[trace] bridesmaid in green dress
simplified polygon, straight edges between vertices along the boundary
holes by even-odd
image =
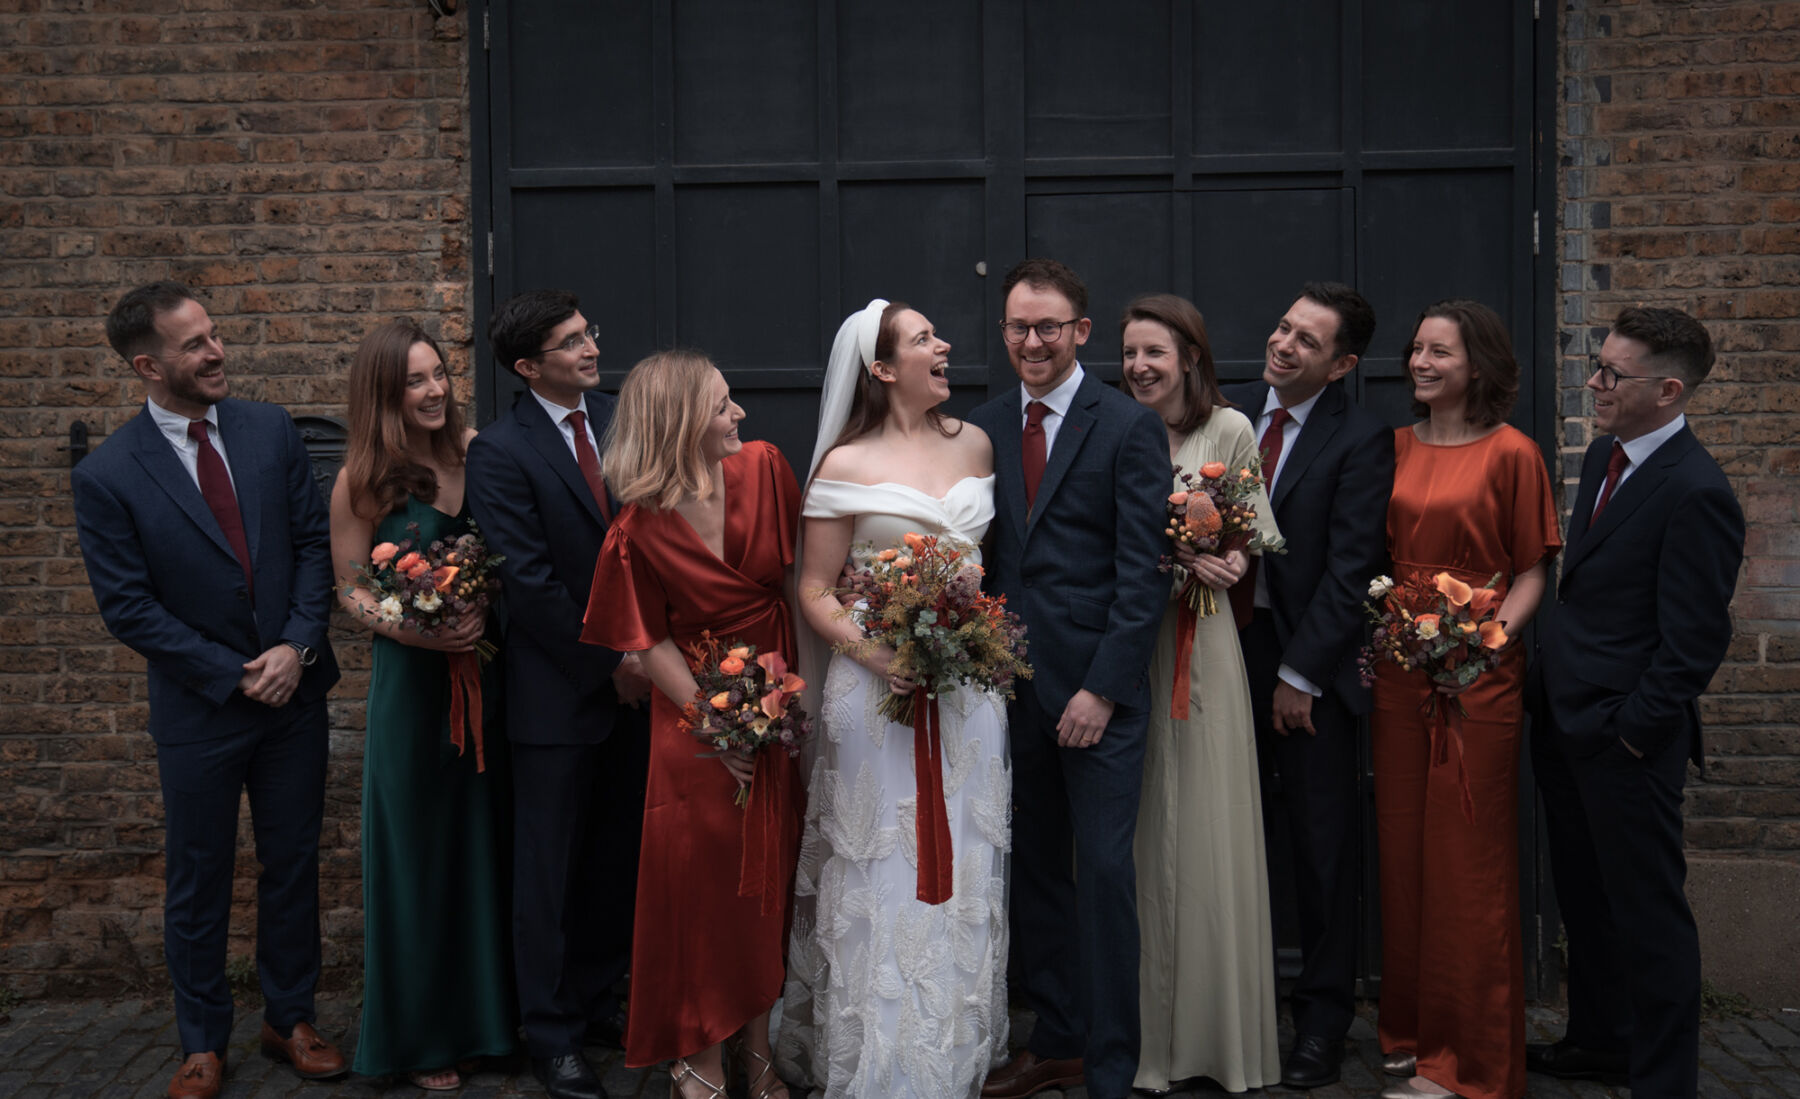
[[[477,752],[452,746],[448,721],[450,684],[448,653],[469,652],[484,633],[486,615],[465,617],[429,636],[379,615],[376,598],[356,580],[374,545],[414,538],[421,545],[468,530],[464,460],[468,438],[441,353],[429,336],[408,321],[378,327],[360,345],[351,369],[347,458],[331,496],[331,535],[340,603],[374,635],[365,729],[362,837],[365,981],[354,1071],[367,1076],[405,1075],[426,1090],[455,1090],[478,1059],[511,1054],[516,1031],[502,828],[506,819],[504,751],[490,729],[484,740],[485,769],[477,770]]]

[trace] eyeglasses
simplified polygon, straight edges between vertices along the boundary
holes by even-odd
[[[597,348],[597,341],[601,330],[599,325],[589,325],[586,329],[573,334],[560,343],[549,348],[540,349],[539,356],[555,351],[561,351],[567,353],[576,353],[583,348],[584,342],[594,344]]]
[[[1624,374],[1601,362],[1597,354],[1589,354],[1590,374],[1599,373],[1602,391],[1614,391],[1621,380],[1648,381],[1664,381],[1668,376],[1645,376]]]
[[[1006,343],[1015,345],[1023,343],[1031,332],[1035,331],[1042,343],[1050,344],[1060,341],[1063,329],[1079,322],[1079,319],[1060,322],[1043,321],[1033,325],[1028,325],[1022,322],[1006,321],[999,323]]]

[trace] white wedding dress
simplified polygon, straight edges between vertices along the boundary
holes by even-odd
[[[963,688],[939,698],[945,767],[944,788],[953,856],[953,895],[941,906],[918,902],[912,728],[891,723],[876,710],[888,684],[847,656],[831,657],[818,721],[798,870],[789,966],[776,1059],[783,1076],[809,1085],[812,1095],[936,1099],[977,1095],[987,1072],[1007,1052],[1005,857],[1010,845],[1010,787],[1004,703],[995,694]],[[854,516],[853,554],[901,545],[906,532],[949,535],[969,543],[971,556],[994,514],[992,476],[962,479],[941,499],[899,484],[864,485],[814,479],[802,512],[808,518]]]

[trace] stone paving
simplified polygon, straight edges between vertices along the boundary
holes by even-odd
[[[158,1099],[177,1066],[177,1041],[167,999],[29,1003],[12,1009],[10,1021],[0,1026],[0,1099]],[[1706,1021],[1702,1028],[1700,1099],[1793,1099],[1800,1096],[1800,1013],[1789,1010],[1769,1016]],[[354,1077],[330,1083],[307,1083],[259,1055],[259,1012],[241,1009],[228,1054],[226,1099],[368,1099],[389,1094],[408,1097],[426,1095],[405,1081]],[[1341,1083],[1304,1093],[1273,1087],[1269,1095],[1310,1095],[1311,1099],[1345,1099],[1374,1096],[1384,1084],[1373,1025],[1374,1007],[1365,1004],[1354,1026]],[[666,1071],[625,1069],[619,1049],[595,1046],[587,1051],[613,1097],[667,1099],[670,1093]],[[458,1094],[473,1099],[543,1094],[522,1062],[494,1066],[471,1077]],[[350,1054],[354,1042],[356,1009],[350,1001],[340,998],[320,1001],[318,1030]],[[1527,1096],[1561,1099],[1625,1099],[1628,1091],[1532,1076]],[[1552,1039],[1561,1032],[1562,1018],[1554,1008],[1534,1007],[1527,1014],[1530,1040]],[[1207,1082],[1171,1092],[1181,1097],[1224,1094]],[[1045,1092],[1044,1099],[1085,1099],[1084,1088],[1065,1093]],[[1028,1032],[1029,1014],[1015,1015],[1014,1040]],[[1285,1017],[1281,1031],[1284,1050],[1293,1038]]]

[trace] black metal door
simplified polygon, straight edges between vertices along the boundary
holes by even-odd
[[[747,413],[746,434],[772,439],[802,468],[810,454],[821,371],[838,321],[873,295],[907,299],[953,343],[953,409],[1014,383],[998,333],[1001,275],[1022,256],[1047,253],[1067,261],[1089,281],[1096,331],[1083,360],[1103,376],[1117,377],[1117,313],[1139,291],[1175,290],[1204,310],[1225,377],[1255,376],[1268,332],[1304,280],[1334,277],[1360,286],[1382,321],[1354,384],[1360,398],[1398,425],[1410,419],[1399,346],[1419,309],[1441,296],[1474,296],[1508,316],[1525,373],[1518,426],[1547,439],[1553,366],[1533,332],[1548,328],[1535,249],[1533,129],[1539,102],[1533,0],[1472,5],[1419,0],[1278,0],[1252,5],[1173,0],[916,0],[903,4],[821,0],[495,0],[474,6],[473,93],[478,231],[488,235],[489,278],[477,281],[477,333],[494,303],[519,290],[552,285],[576,290],[601,330],[602,367],[612,385],[647,350],[678,343],[705,349],[722,365]],[[483,418],[512,398],[512,376],[487,365],[479,387]],[[1526,874],[1526,912],[1536,911],[1535,875]]]

